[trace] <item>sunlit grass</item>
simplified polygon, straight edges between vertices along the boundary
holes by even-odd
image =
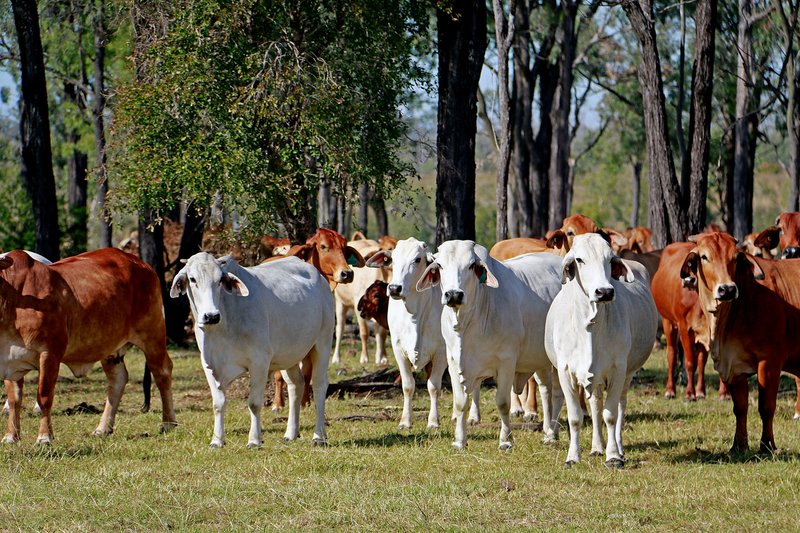
[[[719,402],[711,388],[708,400],[691,403],[663,400],[664,352],[654,352],[631,392],[625,440],[628,462],[622,472],[605,469],[602,459],[589,457],[590,428],[582,430],[583,464],[564,470],[568,431],[563,423],[560,443],[546,447],[532,425],[515,421],[513,453],[497,452],[499,425],[491,391],[483,391],[484,423],[469,430],[469,449],[464,453],[451,452],[450,393],[444,394],[442,431],[426,432],[427,392],[417,391],[413,431],[398,431],[401,398],[374,396],[327,401],[330,447],[312,449],[313,409],[301,413],[301,440],[286,445],[282,441],[286,416],[264,409],[264,446],[258,450],[245,449],[249,424],[244,383],[233,391],[226,416],[227,446],[221,450],[209,450],[212,425],[211,401],[196,352],[172,350],[178,428],[167,435],[159,435],[160,405],[155,394],[153,413],[140,414],[142,357],[135,350],[126,357],[131,377],[113,435],[104,439],[91,437],[100,415],[64,415],[63,410],[84,401],[101,408],[106,380],[99,368],[83,380],[67,379],[58,382],[54,423],[56,441],[50,448],[34,447],[37,422],[28,409],[22,419],[22,443],[0,448],[5,480],[0,486],[0,517],[3,529],[46,530],[177,529],[296,529],[399,530],[420,529],[697,530],[795,530],[800,522],[800,441],[797,423],[792,421],[794,395],[781,395],[775,426],[776,440],[782,451],[776,456],[728,455],[734,424],[730,402]],[[349,343],[343,366],[330,368],[333,381],[362,373],[353,345]],[[750,413],[751,448],[756,451],[760,425],[754,403]],[[34,384],[27,384],[26,407],[30,408]]]

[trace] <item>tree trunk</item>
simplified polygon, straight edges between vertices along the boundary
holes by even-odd
[[[511,18],[511,23],[507,19],[502,0],[493,0],[493,6],[498,58],[498,85],[500,120],[499,135],[499,154],[497,166],[496,187],[496,241],[508,239],[508,223],[507,216],[509,167],[511,147],[510,109],[509,80],[509,54],[514,36],[514,19],[516,12],[516,0],[509,0],[509,7]]]
[[[106,40],[107,39],[104,14],[104,0],[97,0],[95,4],[94,23],[93,28],[95,48],[94,67],[94,97],[92,111],[96,150],[95,156],[96,176],[98,187],[97,200],[100,210],[100,247],[107,247],[113,246],[112,228],[108,213],[105,205],[108,192],[108,183],[106,169],[106,145],[104,121],[105,103],[105,72],[104,67]]]
[[[573,78],[573,65],[576,53],[577,37],[575,30],[575,21],[579,4],[572,0],[562,0],[561,24],[560,33],[561,37],[559,57],[559,79],[552,114],[553,133],[549,181],[550,188],[548,216],[548,228],[556,228],[561,226],[564,218],[568,215],[567,207],[568,199],[570,143],[570,118]]]
[[[368,232],[369,197],[370,195],[369,187],[367,183],[363,183],[359,185],[358,194],[359,203],[357,229],[367,238]]]
[[[170,268],[174,276],[183,266],[179,260],[188,258],[201,251],[203,235],[207,216],[207,212],[198,211],[192,204],[187,206],[183,223],[183,230],[177,259],[178,263]],[[186,341],[186,332],[185,327],[190,311],[189,298],[165,298],[164,302],[166,307],[165,315],[167,334],[172,341],[179,345],[184,345]],[[163,244],[163,235],[161,240]]]
[[[318,216],[317,223],[318,227],[332,228],[335,227],[336,209],[336,200],[333,194],[330,180],[322,180],[319,186],[318,203]]]
[[[663,92],[662,73],[658,54],[654,21],[655,21],[651,0],[624,0],[622,4],[638,42],[641,54],[638,72],[643,99],[645,126],[647,138],[649,165],[650,203],[650,225],[653,232],[653,239],[655,247],[662,247],[671,242],[685,239],[687,232],[687,223],[685,213],[681,206],[680,188],[677,181],[668,130],[665,100]]]
[[[678,6],[679,10],[679,48],[677,100],[676,109],[676,133],[681,160],[681,175],[680,187],[682,202],[684,206],[688,206],[690,193],[689,172],[689,159],[685,139],[683,124],[683,117],[685,101],[685,59],[686,37],[686,20],[685,7],[683,2],[679,2]]]
[[[436,244],[453,239],[475,239],[475,143],[477,108],[477,89],[487,43],[486,27],[487,12],[483,1],[467,0],[453,3],[451,12],[437,10],[439,54],[438,75],[437,176],[436,207],[437,217]]]
[[[37,6],[36,0],[12,0],[13,15],[19,49],[21,78],[20,115],[21,173],[33,206],[35,222],[35,251],[54,261],[60,259],[58,213],[53,170],[46,82]]]
[[[383,195],[376,192],[372,196],[370,201],[376,218],[377,231],[378,237],[389,235],[389,230],[388,217],[385,202]]]
[[[558,80],[558,64],[552,64],[542,59],[537,68],[539,81],[539,126],[531,154],[531,186],[534,210],[532,235],[543,236],[550,229],[548,216],[550,188],[549,171],[553,130],[550,112],[553,107]],[[561,227],[562,221],[559,221],[555,228]]]
[[[67,231],[68,241],[65,253],[69,256],[87,251],[87,180],[88,158],[87,154],[80,150],[78,146],[80,135],[76,128],[70,128],[66,135],[66,139],[72,150],[68,157],[67,163],[68,175],[68,210]],[[65,100],[76,106],[79,111],[83,109],[82,101],[79,96],[76,84],[69,82],[64,82],[64,89]]]
[[[787,101],[785,114],[789,162],[787,169],[790,180],[790,195],[787,210],[792,213],[800,210],[800,136],[798,120],[798,88],[797,69],[794,39],[797,28],[799,2],[789,2],[789,15],[783,10],[783,4],[781,0],[773,0],[774,9],[779,15],[784,41],[784,52],[786,56],[786,73]]]
[[[752,0],[739,0],[739,17],[737,43],[738,53],[737,70],[736,117],[735,129],[733,190],[734,194],[734,216],[733,235],[741,240],[752,230],[752,206],[753,180],[751,155],[749,113],[753,112],[753,69],[754,51],[752,39],[752,27],[750,19],[752,12]]]
[[[639,226],[638,216],[639,218],[640,201],[641,177],[642,164],[639,160],[632,163],[632,208],[629,222],[629,226],[633,228]]]
[[[689,163],[688,176],[689,188],[684,193],[684,204],[687,208],[688,234],[696,234],[703,230],[706,224],[706,202],[708,190],[708,177],[710,150],[710,131],[712,116],[713,77],[714,71],[716,23],[717,13],[717,0],[698,0],[695,13],[696,38],[695,43],[695,57],[692,74],[692,98],[689,122],[689,140],[687,150],[687,156]]]

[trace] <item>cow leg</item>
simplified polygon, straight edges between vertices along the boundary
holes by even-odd
[[[471,401],[469,413],[468,418],[468,425],[477,425],[480,421],[481,417],[480,412],[480,396],[481,384],[479,381],[475,386],[473,391],[471,395]],[[453,419],[456,419],[455,412],[453,413]]]
[[[315,402],[316,417],[314,434],[312,438],[312,446],[323,446],[327,445],[327,436],[325,422],[325,404],[328,386],[328,367],[327,362],[330,356],[330,335],[317,344],[311,351],[308,356],[312,365],[313,371],[311,377],[311,383],[313,387],[313,394]]]
[[[427,384],[430,400],[430,408],[427,429],[434,430],[439,428],[439,419],[438,400],[442,385],[442,377],[447,364],[445,357],[439,357],[434,359],[426,366],[427,374]]]
[[[151,401],[152,375],[150,370],[145,361],[143,375],[143,404],[141,410],[142,413],[146,413],[150,411]]]
[[[765,453],[769,452],[774,453],[777,449],[774,439],[773,424],[776,407],[776,402],[780,379],[780,367],[775,367],[770,361],[762,360],[758,366],[758,384],[759,388],[758,405],[759,414],[762,422],[762,434],[760,444],[760,452]]]
[[[177,426],[171,389],[172,381],[171,376],[173,364],[166,350],[166,340],[165,335],[159,339],[154,339],[144,346],[140,347],[144,352],[147,364],[151,371],[160,394],[162,405],[162,420],[161,433],[165,432]]]
[[[698,376],[696,390],[697,399],[705,399],[706,397],[705,374],[705,369],[708,359],[708,352],[703,346],[695,342],[695,336],[692,332],[691,337],[692,344],[697,358],[697,366]]]
[[[284,381],[280,371],[275,371],[273,375],[274,395],[272,405],[272,411],[279,412],[285,407],[284,401],[285,381]]]
[[[384,365],[388,363],[385,346],[389,331],[376,323],[375,326],[376,346],[375,365]]]
[[[287,428],[283,438],[285,442],[293,441],[299,437],[299,416],[302,388],[304,381],[303,375],[298,364],[281,372],[287,384],[289,407],[289,411],[287,423]]]
[[[336,319],[335,330],[335,339],[334,350],[331,362],[338,364],[340,363],[340,348],[346,320],[347,310],[343,303],[339,298],[335,298],[335,315]]]
[[[453,414],[456,422],[454,440],[452,444],[453,449],[458,450],[463,450],[467,445],[467,436],[466,409],[470,391],[460,382],[460,378],[454,368],[455,364],[449,367],[453,392]],[[472,382],[471,387],[476,389],[476,384]]]
[[[570,435],[570,441],[568,454],[566,459],[565,466],[568,467],[580,462],[580,430],[583,424],[583,411],[580,405],[579,398],[582,389],[578,385],[569,375],[565,370],[558,370],[567,407],[567,413]]]
[[[311,398],[311,384],[314,364],[309,354],[302,361],[300,366],[304,377],[304,382],[301,399],[301,407],[309,406]]]
[[[538,393],[538,386],[533,375],[527,380],[527,395],[526,400],[523,406],[524,413],[523,420],[527,422],[535,421],[538,415],[538,401],[537,397]]]
[[[9,380],[4,380],[7,397],[8,412],[9,414],[7,425],[7,431],[2,441],[5,444],[17,443],[20,439],[20,415],[22,403],[22,396],[23,378],[15,381]]]
[[[726,383],[720,378],[718,394],[718,398],[720,401],[729,400],[730,396]]]
[[[800,419],[800,377],[795,377],[796,386],[797,394],[796,400],[795,411],[793,418],[795,420]]]
[[[114,431],[115,418],[123,392],[128,380],[128,372],[124,362],[124,356],[118,356],[108,358],[101,361],[101,366],[107,378],[107,396],[104,410],[100,422],[92,435],[99,436],[110,435]]]
[[[740,375],[727,382],[728,390],[730,392],[733,403],[733,410],[736,420],[736,428],[731,453],[738,453],[747,451],[748,447],[747,421],[748,399],[748,389],[747,376]]]
[[[627,395],[630,383],[628,382],[624,385],[619,402],[619,411],[616,426],[616,430],[615,434],[619,456],[624,459],[624,453],[622,435],[624,424],[627,405]]]
[[[675,370],[677,358],[676,351],[677,340],[678,332],[675,326],[672,322],[666,319],[662,319],[662,323],[665,334],[666,342],[667,367],[667,379],[665,397],[667,399],[674,399],[676,396],[675,381]]]
[[[367,364],[369,360],[368,355],[368,350],[369,328],[367,320],[361,317],[357,311],[355,314],[358,326],[361,343],[361,349],[360,364]]]
[[[602,431],[603,409],[603,387],[599,384],[592,386],[592,392],[587,394],[589,397],[589,403],[591,407],[591,416],[593,433],[592,438],[591,456],[602,456],[605,452],[606,443]]]
[[[555,387],[552,386],[553,376],[552,368],[542,372],[537,371],[535,374],[541,396],[543,416],[543,431],[544,435],[543,440],[544,443],[555,443],[558,438],[557,430],[553,424],[553,401],[552,397]],[[559,409],[561,404],[559,402]]]
[[[210,446],[213,449],[224,447],[225,442],[224,419],[225,410],[227,401],[226,396],[224,391],[218,387],[217,382],[211,369],[204,363],[202,364],[210,390],[212,398],[212,403],[214,415],[214,427],[212,439]]]
[[[36,445],[47,445],[51,444],[53,437],[53,432],[51,416],[51,411],[53,404],[55,387],[60,367],[60,357],[48,352],[42,352],[40,356],[39,369],[39,383],[37,400],[42,410],[40,425]]]
[[[270,377],[269,366],[251,365],[249,370],[250,378],[250,383],[248,399],[248,408],[250,413],[251,423],[248,439],[247,448],[257,448],[261,446],[262,441],[261,413],[264,403],[264,398],[266,386]]]
[[[403,400],[403,409],[399,426],[400,429],[410,429],[412,425],[412,401],[415,388],[415,379],[412,366],[410,362],[403,353],[402,350],[396,349],[395,351],[397,364],[399,369],[402,382]]]
[[[523,388],[523,391],[517,395],[516,391],[512,390],[510,396],[510,415],[514,417],[518,417],[523,415],[524,411],[520,397],[526,394],[527,388]]]
[[[688,330],[685,326],[679,329],[681,344],[683,348],[686,374],[687,375],[686,396],[687,401],[696,401],[696,392],[694,382],[694,375],[697,363],[697,355],[694,349],[694,340],[690,338]]]
[[[603,412],[603,419],[605,423],[607,432],[607,440],[605,456],[607,466],[618,468],[623,466],[623,460],[617,440],[616,430],[620,415],[620,404],[623,390],[626,382],[625,369],[622,369],[617,375],[612,378],[606,391],[606,397]]]
[[[507,371],[498,371],[496,379],[497,385],[495,399],[501,420],[501,427],[499,443],[499,451],[511,451],[513,444],[513,437],[510,424],[510,395],[513,391],[514,375],[513,367]]]

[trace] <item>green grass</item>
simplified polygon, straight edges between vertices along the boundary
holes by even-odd
[[[105,376],[98,369],[82,380],[64,379],[56,387],[55,443],[47,449],[33,446],[38,422],[27,410],[22,419],[22,443],[1,447],[0,520],[2,530],[215,529],[299,529],[394,530],[429,529],[506,530],[522,528],[542,530],[795,530],[800,522],[800,426],[792,420],[794,395],[781,395],[775,426],[776,440],[782,451],[774,457],[751,453],[728,457],[734,423],[730,404],[711,399],[693,403],[663,400],[664,352],[655,351],[630,395],[628,424],[625,433],[627,464],[623,471],[606,470],[601,459],[589,457],[590,427],[582,431],[583,464],[564,470],[568,433],[563,423],[560,443],[547,447],[532,426],[515,420],[515,447],[511,454],[497,452],[499,425],[491,391],[483,391],[483,424],[470,430],[467,452],[451,452],[450,393],[442,400],[443,430],[433,433],[426,432],[427,393],[416,394],[414,430],[398,431],[401,397],[363,397],[327,401],[330,447],[312,449],[313,408],[301,414],[301,440],[283,444],[284,420],[264,408],[264,446],[258,450],[245,449],[249,425],[244,384],[234,388],[226,416],[227,446],[221,450],[209,450],[212,425],[211,401],[196,352],[170,350],[175,363],[174,388],[179,427],[169,434],[159,435],[159,401],[154,399],[154,413],[139,413],[141,358],[135,351],[127,356],[131,377],[113,435],[102,439],[91,437],[100,415],[86,414],[67,416],[63,410],[84,401],[102,406]],[[756,450],[760,427],[755,406],[751,400],[750,421],[751,447]],[[344,357],[347,377],[361,372],[351,343]],[[25,405],[30,407],[34,385],[30,383]],[[340,379],[341,368],[331,368],[332,379]]]

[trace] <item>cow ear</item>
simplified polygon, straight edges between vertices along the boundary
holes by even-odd
[[[772,250],[778,247],[781,231],[780,227],[776,226],[770,226],[761,232],[754,240],[754,246],[768,250]]]
[[[221,283],[226,292],[236,295],[245,297],[249,295],[249,290],[243,282],[235,275],[225,272],[221,278]]]
[[[0,258],[0,270],[4,270],[8,268],[13,264],[13,259],[10,257],[7,256]]]
[[[740,251],[737,255],[737,268],[752,268],[753,277],[757,280],[764,280],[765,276],[764,272],[753,257]]]
[[[365,264],[367,267],[378,268],[383,268],[391,266],[392,262],[392,255],[391,250],[383,250],[373,254],[372,256],[368,258]]]
[[[433,262],[426,268],[416,285],[416,289],[418,292],[422,292],[438,285],[440,281],[440,264]]]
[[[612,278],[629,283],[633,282],[635,278],[633,273],[629,266],[625,262],[625,261],[617,257],[612,257],[611,262],[611,274]]]
[[[473,265],[472,269],[478,279],[480,284],[486,285],[488,287],[495,288],[499,287],[498,281],[488,268],[488,266],[482,261],[476,261]]]
[[[304,261],[308,261],[314,248],[314,244],[305,244],[301,245],[296,245],[291,247],[287,253],[287,256],[295,256]]]
[[[565,284],[569,281],[573,280],[576,274],[576,264],[574,255],[570,252],[563,258],[562,263],[562,284]]]
[[[638,242],[634,240],[631,244],[629,248],[631,252],[639,254],[643,254],[644,253],[641,248],[641,247]]]
[[[687,241],[692,243],[696,243],[698,235],[692,235],[687,237]]]
[[[612,247],[617,249],[628,246],[628,240],[622,234],[617,231],[612,229],[604,228],[603,231],[605,231],[610,239],[610,243]]]
[[[170,298],[178,298],[181,294],[186,294],[188,279],[186,274],[185,269],[181,269],[175,277],[174,277],[170,291]]]
[[[345,246],[344,251],[344,255],[348,265],[356,267],[364,267],[366,263],[365,260],[357,250],[349,246]]]
[[[692,251],[686,257],[681,267],[680,274],[682,281],[682,285],[687,288],[695,288],[697,285],[697,272],[699,260],[699,256],[696,252]]]
[[[559,230],[555,230],[552,234],[546,241],[546,245],[548,248],[559,249],[564,248],[567,241],[566,236],[563,231]]]

